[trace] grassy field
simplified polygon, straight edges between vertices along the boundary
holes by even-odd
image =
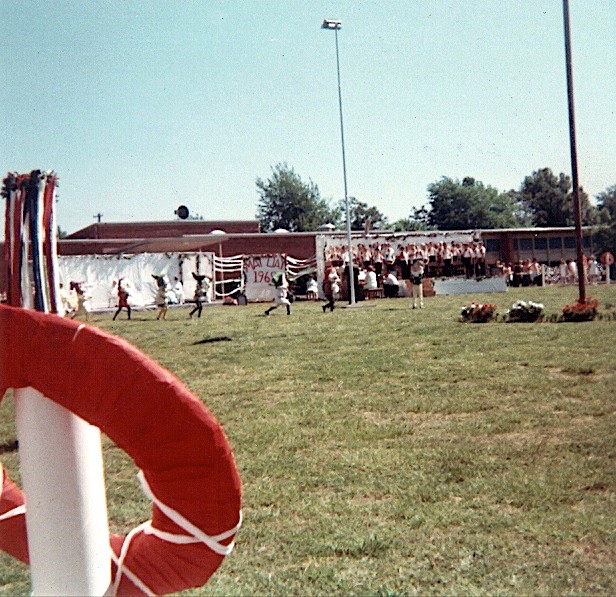
[[[495,302],[502,314],[517,299],[543,301],[547,314],[558,314],[565,303],[574,301],[578,287],[513,289],[500,295],[429,297],[423,310],[411,310],[409,299],[386,299],[324,314],[317,303],[295,303],[291,318],[281,308],[265,319],[262,305],[205,308],[201,320],[187,320],[187,309],[173,309],[167,321],[155,321],[155,312],[134,313],[134,321],[111,321],[111,315],[95,315],[93,324],[129,339],[183,380],[205,402],[222,423],[233,446],[243,482],[245,521],[235,549],[206,586],[187,595],[390,595],[403,594],[610,595],[616,593],[616,415],[616,286],[589,287],[589,293],[598,298],[603,319],[587,323],[463,324],[456,321],[461,307],[473,299]],[[114,531],[125,532],[148,517],[150,506],[137,487],[133,464],[106,440],[105,453],[110,520]],[[0,432],[1,458],[14,479],[19,476],[10,396],[2,406]],[[28,568],[2,555],[0,559],[0,594],[29,594]]]

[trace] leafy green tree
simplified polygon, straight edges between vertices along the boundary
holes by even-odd
[[[462,182],[444,176],[442,179],[428,186],[429,200],[429,206],[427,216],[427,225],[441,230],[456,230],[481,228],[485,229],[515,227],[521,224],[516,215],[517,206],[515,200],[510,193],[501,193],[493,187],[487,186],[471,177],[464,178]]]
[[[280,163],[272,168],[272,174],[268,180],[257,178],[256,185],[260,196],[259,200],[257,216],[263,231],[273,231],[280,228],[285,229],[291,232],[314,231],[321,225],[339,220],[339,214],[336,208],[330,208],[328,201],[322,199],[317,185],[311,181],[304,182],[294,170],[285,163]]]
[[[400,219],[391,224],[390,227],[394,232],[409,231],[417,231],[428,230],[431,228],[428,222],[429,216],[429,210],[425,205],[418,208],[416,207],[413,208],[409,217]]]
[[[410,228],[409,226],[408,230],[428,230],[431,228],[430,221],[430,210],[425,204],[420,207],[416,207],[412,208],[409,220]]]
[[[517,195],[524,212],[529,218],[534,226],[554,227],[565,226],[573,226],[575,222],[572,187],[571,179],[562,172],[557,177],[550,168],[543,168],[534,172],[525,178]],[[596,223],[597,219],[596,209],[592,206],[586,193],[580,188],[579,197],[583,225],[590,225]]]
[[[596,249],[598,256],[605,251],[609,251],[616,255],[616,185],[612,185],[596,196],[598,216],[600,223],[593,231],[593,245]]]
[[[600,215],[601,220],[605,223],[612,223],[616,224],[616,185],[612,185],[604,191],[596,195],[597,203],[597,209]]]
[[[370,229],[377,230],[387,229],[388,225],[387,217],[382,214],[375,206],[370,207],[365,203],[361,202],[354,197],[349,197],[349,206],[351,225],[351,230],[364,230],[367,222],[369,221]],[[345,201],[341,200],[338,204],[338,209],[346,223],[346,208]]]
[[[410,218],[403,218],[397,220],[390,224],[390,229],[395,232],[399,232],[413,230],[411,227],[412,224]]]
[[[599,225],[593,229],[592,238],[592,244],[597,256],[601,255],[604,251],[609,251],[616,255],[616,224],[610,225]]]

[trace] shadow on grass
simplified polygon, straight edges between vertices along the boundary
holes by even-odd
[[[205,344],[219,342],[229,342],[233,339],[227,336],[217,336],[219,337],[206,338],[194,342],[191,344],[196,345]]]

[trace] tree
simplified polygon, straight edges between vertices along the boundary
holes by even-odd
[[[394,232],[411,231],[419,231],[428,230],[431,228],[428,223],[429,215],[429,210],[425,205],[418,208],[416,207],[413,208],[409,217],[400,219],[392,223],[390,227]]]
[[[596,249],[598,254],[608,251],[616,254],[616,185],[612,185],[596,196],[598,216],[601,225],[597,227],[593,230],[593,245]]]
[[[575,217],[571,179],[561,172],[557,178],[550,168],[541,168],[525,178],[517,195],[524,212],[530,218],[532,225],[548,227],[571,226],[575,225]],[[587,194],[580,187],[579,198],[583,225],[588,225],[596,223],[597,219],[596,209],[591,205]]]
[[[257,216],[263,231],[271,231],[282,228],[291,232],[314,231],[320,226],[331,221],[336,221],[339,217],[338,209],[330,209],[328,201],[322,199],[317,185],[311,181],[305,183],[294,170],[285,163],[280,163],[272,168],[272,173],[268,181],[257,177],[256,184],[260,195]]]
[[[616,185],[612,185],[602,192],[598,193],[596,197],[597,201],[597,209],[600,215],[601,220],[605,223],[609,223],[616,224]]]
[[[369,225],[371,229],[377,229],[381,230],[388,228],[388,222],[387,217],[382,214],[375,206],[370,207],[365,203],[361,202],[354,197],[349,197],[349,206],[351,225],[351,230],[364,230],[367,222],[369,219]],[[346,214],[346,208],[345,201],[341,200],[337,205],[341,214]]]
[[[501,193],[493,187],[487,186],[471,177],[464,178],[462,182],[444,176],[440,181],[428,185],[429,199],[429,206],[427,216],[427,226],[443,230],[475,229],[479,228],[488,229],[513,227],[518,226],[520,222],[516,216],[516,202],[510,193]]]

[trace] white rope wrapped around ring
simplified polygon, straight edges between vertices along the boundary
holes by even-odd
[[[149,596],[156,594],[131,571],[123,564],[128,553],[130,544],[135,535],[140,532],[153,535],[162,540],[179,545],[186,544],[203,543],[214,552],[223,556],[229,555],[234,547],[234,541],[226,545],[221,542],[237,533],[242,523],[242,515],[241,510],[238,523],[234,528],[214,536],[210,536],[194,525],[178,512],[160,501],[153,493],[142,470],[138,472],[138,477],[145,495],[173,522],[188,533],[187,535],[171,533],[159,530],[152,526],[152,521],[148,520],[135,528],[126,536],[119,556],[115,556],[112,550],[112,557],[117,567],[116,577],[109,591],[109,595],[116,595],[123,573],[142,591]]]
[[[0,522],[26,513],[26,505],[22,504],[0,515]],[[0,501],[2,497],[4,477],[4,471],[2,463],[0,461]]]

